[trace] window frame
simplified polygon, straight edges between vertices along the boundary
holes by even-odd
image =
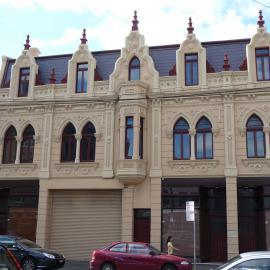
[[[21,143],[20,159],[20,163],[33,163],[34,154],[35,138],[34,140],[35,133],[34,128],[30,125],[28,125],[25,129],[22,137],[23,139]],[[31,129],[32,127],[33,133],[32,135],[25,135],[25,134],[27,131],[27,129]],[[26,152],[23,151],[25,141],[26,142],[30,142],[30,145],[27,145],[26,143]]]
[[[266,155],[266,147],[265,138],[265,134],[263,130],[263,123],[261,119],[256,115],[251,115],[247,121],[246,126],[246,150],[247,158],[264,158]],[[258,147],[257,132],[262,132],[263,136],[263,150],[264,154],[262,155],[258,155]],[[251,132],[252,134],[253,139],[253,143],[254,155],[252,156],[249,155],[248,140],[248,133]],[[248,127],[248,124],[252,117],[255,117],[260,121],[261,125],[261,126]]]
[[[60,161],[64,163],[67,162],[75,162],[76,154],[76,146],[77,144],[75,136],[76,130],[73,124],[72,123],[68,123],[63,130],[61,140],[61,156]],[[74,133],[72,134],[65,133],[64,134],[65,130],[69,125],[74,129]],[[68,143],[67,156],[64,157],[64,143],[66,142]],[[74,152],[72,151],[72,147],[74,147]]]
[[[256,71],[256,75],[257,81],[270,81],[270,62],[269,47],[263,47],[261,48],[255,48],[255,55]],[[260,59],[260,63],[262,70],[262,79],[259,79],[258,76],[258,67],[257,60]],[[267,56],[268,58],[267,57],[268,65],[268,70],[269,74],[268,75],[269,79],[266,79],[266,75],[265,70],[264,60]],[[259,51],[261,50],[267,50],[269,54],[259,55],[256,53]]]
[[[17,139],[16,141],[17,132],[14,126],[10,126],[7,130],[5,134],[4,141],[3,151],[2,160],[2,164],[14,164],[16,160],[17,146],[18,148]],[[15,131],[15,135],[13,136],[9,136],[8,134],[12,129]]]
[[[133,147],[134,141],[134,117],[132,116],[126,116],[125,127],[125,159],[132,159],[133,157],[134,151]],[[132,137],[133,135],[132,141],[132,145],[130,146],[132,149],[132,154],[130,157],[128,152],[129,148],[127,147],[128,135],[128,131],[131,130],[132,130]],[[131,119],[132,119],[132,124],[128,124],[128,120]]]
[[[201,117],[197,123],[196,127],[195,142],[195,156],[197,160],[213,159],[214,157],[213,140],[213,136],[212,127],[211,123],[207,117]],[[197,140],[198,138],[197,134],[202,134],[203,140],[202,150],[203,154],[202,157],[198,157],[198,144]],[[207,134],[211,134],[211,157],[207,157],[206,152],[207,154],[207,149],[206,136]],[[211,128],[198,128],[199,123],[205,118],[209,123],[210,127]]]
[[[190,160],[191,154],[191,138],[189,132],[189,125],[187,121],[184,118],[180,117],[176,122],[173,129],[173,160]],[[185,158],[184,155],[185,151],[184,138],[184,134],[188,134],[189,136],[189,153],[188,158]],[[182,146],[180,150],[180,158],[177,158],[175,152],[176,154],[176,145],[175,147],[176,141],[176,135],[180,135],[181,146]],[[176,127],[177,123],[182,120],[187,124],[187,129],[177,130]]]
[[[95,160],[96,144],[96,140],[95,133],[96,133],[94,125],[90,122],[89,122],[85,124],[82,130],[82,135],[80,143],[80,162],[94,162]],[[86,133],[84,130],[89,124],[92,125],[93,132]],[[83,152],[85,148],[85,145],[87,146],[86,155],[86,159],[83,159]],[[91,150],[94,149],[93,152],[93,158],[91,158]],[[85,144],[84,143],[83,139],[84,141],[85,139]]]
[[[198,57],[198,53],[189,53],[184,55],[185,67],[185,86],[194,86],[199,85],[199,74]],[[197,78],[196,76],[197,80],[198,81],[194,81],[194,73],[195,65],[194,67],[195,62],[197,64],[197,68],[196,72]],[[187,57],[189,56],[195,56],[197,57],[196,60],[188,60]],[[190,72],[192,73],[188,74],[187,69],[187,68],[188,64],[190,64]],[[189,84],[187,79],[188,75],[190,75],[190,80],[191,82]]]
[[[135,56],[130,60],[129,65],[129,81],[139,81],[141,77],[141,64],[139,58],[136,56]],[[132,78],[132,71],[134,70],[138,70],[139,72],[139,78],[137,79]],[[139,64],[133,64],[133,61],[137,60],[138,60]]]
[[[88,83],[88,74],[89,66],[88,62],[84,62],[80,63],[77,63],[76,72],[76,83],[75,92],[79,94],[82,93],[87,93]],[[78,83],[78,79],[80,71],[82,74],[81,84],[79,86]],[[87,69],[86,67],[80,68],[80,65],[87,65]],[[86,88],[84,83],[86,78]],[[85,75],[86,73],[86,77]]]
[[[18,97],[26,97],[28,96],[29,88],[30,71],[30,67],[23,67],[25,68],[20,68],[19,77],[18,93]],[[27,91],[25,94],[24,89],[24,84],[27,84]],[[28,71],[28,73],[24,74],[23,73],[24,71]]]
[[[139,139],[139,158],[142,159],[143,159],[143,156],[144,152],[143,154],[144,138],[144,130],[143,132],[144,126],[144,118],[142,117],[140,117],[140,124]]]

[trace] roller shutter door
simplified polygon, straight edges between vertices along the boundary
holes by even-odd
[[[50,248],[63,253],[67,259],[89,259],[89,255],[94,249],[101,248],[111,242],[121,240],[121,216],[122,212],[121,191],[105,191],[89,190],[87,191],[54,191],[52,194],[52,206],[50,228]]]

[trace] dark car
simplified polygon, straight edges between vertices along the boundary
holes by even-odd
[[[0,245],[0,270],[22,270],[22,269],[19,263],[9,250],[5,247]]]
[[[118,243],[113,243],[106,247],[100,250],[93,251],[92,256],[90,263],[90,270],[156,270],[192,270],[192,264],[188,259],[171,255],[163,254],[155,248],[149,244],[145,243],[133,242],[116,242]]]
[[[0,245],[7,247],[10,252],[14,255],[21,265],[24,270],[45,269],[49,270],[50,269],[57,269],[63,267],[65,263],[65,259],[63,255],[57,253],[51,250],[46,249],[42,248],[35,243],[27,239],[19,237],[6,235],[0,235]]]

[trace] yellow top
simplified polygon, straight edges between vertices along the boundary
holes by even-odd
[[[173,246],[172,242],[169,241],[167,244],[167,251],[168,255],[172,255],[173,253]]]

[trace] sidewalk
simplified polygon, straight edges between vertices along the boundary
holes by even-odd
[[[63,269],[62,267],[61,270],[89,270],[89,262],[87,261],[79,261],[67,260],[65,265]],[[196,270],[206,270],[215,269],[218,265],[219,264],[209,263],[198,263],[196,266]],[[194,270],[194,267],[193,268]]]

